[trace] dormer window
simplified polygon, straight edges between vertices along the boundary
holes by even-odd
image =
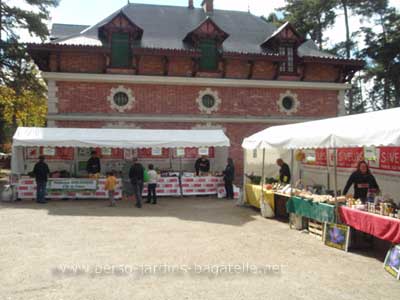
[[[129,39],[129,33],[121,32],[112,33],[111,42],[111,66],[117,68],[126,68],[131,67],[131,62],[132,52]]]
[[[279,54],[282,56],[286,56],[286,61],[281,63],[280,70],[280,72],[287,73],[292,73],[296,72],[295,62],[294,55],[294,47],[291,45],[285,45],[279,47]]]
[[[133,47],[134,41],[138,42],[142,37],[144,31],[121,11],[110,21],[99,28],[98,33],[100,39],[102,40],[104,45],[110,47],[111,53],[108,65],[108,67],[115,68],[132,68]]]
[[[218,65],[218,56],[217,45],[215,41],[206,39],[199,42],[199,48],[201,52],[200,65],[200,70],[209,71],[213,71],[217,69]]]
[[[197,48],[201,55],[199,63],[199,67],[201,71],[214,71],[218,69],[219,50],[222,46],[223,42],[230,36],[225,32],[213,21],[211,17],[207,17],[204,21],[197,26],[197,27],[187,34],[183,41],[188,44],[192,47]]]
[[[281,62],[280,67],[280,73],[292,75],[297,72],[296,63],[296,53],[298,46],[304,42],[304,38],[298,33],[290,23],[287,22],[280,27],[270,36],[261,44],[261,47],[269,49],[278,52],[284,61]]]

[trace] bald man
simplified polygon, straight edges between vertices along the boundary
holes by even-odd
[[[287,184],[290,183],[291,175],[289,166],[287,165],[280,157],[276,162],[279,167],[280,165],[279,178],[280,182],[283,183]]]

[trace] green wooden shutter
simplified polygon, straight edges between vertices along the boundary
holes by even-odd
[[[111,59],[111,63],[113,67],[130,67],[131,65],[131,48],[129,42],[129,34],[127,33],[112,33],[111,50],[112,54]]]
[[[212,40],[204,40],[200,42],[199,47],[202,54],[202,55],[200,59],[200,69],[203,70],[216,70],[217,68],[218,63],[217,52],[216,42]]]

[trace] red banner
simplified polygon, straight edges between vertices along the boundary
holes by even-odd
[[[315,152],[315,157],[316,159],[314,164],[320,166],[327,166],[327,150],[325,149],[316,149]]]
[[[380,147],[379,150],[380,155],[379,156],[379,169],[393,171],[400,171],[400,147]]]
[[[55,151],[55,155],[45,155],[45,158],[48,160],[73,160],[74,158],[74,148],[70,147],[57,147],[53,150]],[[42,147],[40,147],[40,154],[43,155],[44,148]]]
[[[337,166],[340,168],[356,168],[359,161],[364,159],[363,158],[364,156],[364,152],[363,148],[341,148],[337,150]]]

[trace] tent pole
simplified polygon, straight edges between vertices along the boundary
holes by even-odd
[[[264,200],[264,190],[263,192],[265,181],[265,148],[263,149],[262,162],[262,176],[260,181],[261,185],[261,200],[260,207],[262,202],[263,204]]]
[[[337,193],[337,157],[337,149],[335,148],[333,148],[333,152],[334,170],[334,188],[335,206],[335,222],[337,223],[338,208]]]
[[[294,151],[293,149],[289,150],[291,151],[291,164],[290,168],[291,174],[290,187],[291,185],[291,190],[290,194],[292,198],[293,195],[293,179],[294,171],[293,173],[294,169]]]

